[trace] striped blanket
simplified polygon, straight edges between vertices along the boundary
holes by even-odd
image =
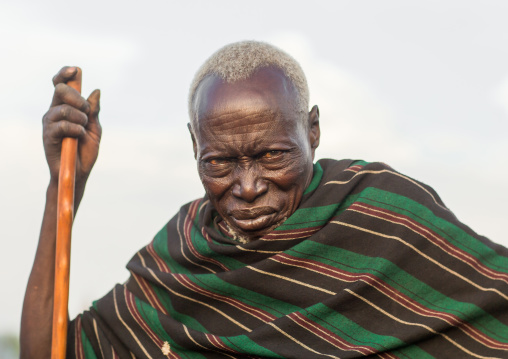
[[[431,188],[399,173],[384,164],[345,160],[321,160],[314,166],[314,177],[297,211],[272,233],[246,244],[236,242],[225,234],[216,212],[205,198],[186,205],[156,236],[152,242],[137,253],[127,266],[131,273],[130,279],[93,304],[92,308],[72,321],[69,328],[68,357],[84,358],[354,358],[361,357],[398,358],[508,358],[508,250],[478,235],[457,220]]]

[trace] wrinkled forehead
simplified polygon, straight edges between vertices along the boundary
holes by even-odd
[[[194,114],[193,119],[194,125],[198,125],[203,120],[240,113],[259,113],[263,112],[276,113],[291,113],[297,111],[298,93],[291,81],[286,77],[282,70],[266,67],[257,71],[249,78],[231,83],[227,83],[217,75],[209,75],[202,80],[198,87],[193,100]]]

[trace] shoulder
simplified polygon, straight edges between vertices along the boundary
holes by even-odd
[[[446,211],[449,211],[433,188],[407,175],[400,173],[386,163],[380,162],[369,162],[362,160],[353,160],[349,159],[343,160],[323,159],[318,161],[323,170],[323,177],[321,183],[327,187],[338,187],[351,193],[356,193],[363,192],[382,197],[391,196],[401,196],[432,207],[436,206]]]
[[[320,159],[317,163],[322,169],[328,179],[335,176],[342,176],[346,174],[354,174],[359,173],[363,175],[376,174],[387,172],[397,172],[392,167],[385,163],[381,162],[370,162],[359,159],[346,159],[338,160],[326,158],[327,159]]]

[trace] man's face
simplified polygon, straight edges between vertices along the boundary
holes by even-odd
[[[304,191],[312,177],[314,150],[319,142],[319,127],[316,109],[309,115],[296,112],[296,90],[280,69],[265,68],[258,71],[249,79],[228,84],[216,76],[209,76],[201,82],[194,99],[195,121],[193,125],[193,140],[199,175],[211,202],[236,236],[251,240],[265,235],[284,222],[298,207]]]

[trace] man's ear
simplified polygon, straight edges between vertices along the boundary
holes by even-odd
[[[319,110],[317,105],[314,105],[309,113],[308,122],[309,120],[309,141],[311,146],[312,156],[313,161],[314,159],[316,149],[319,145],[320,141],[320,137],[319,114]]]
[[[197,146],[194,134],[192,128],[191,124],[189,123],[188,122],[187,126],[189,130],[191,137],[193,145],[194,158],[197,159]]]

